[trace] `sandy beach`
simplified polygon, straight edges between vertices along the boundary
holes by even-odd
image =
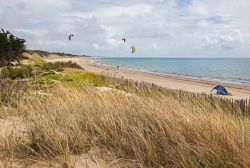
[[[136,81],[142,82],[142,81],[156,84],[157,85],[171,89],[182,90],[190,92],[199,93],[203,93],[210,94],[211,89],[216,85],[221,84],[225,86],[232,95],[233,96],[226,96],[226,98],[239,99],[250,99],[250,86],[245,86],[230,84],[213,82],[204,80],[200,80],[187,78],[177,77],[164,75],[148,72],[144,72],[133,70],[122,68],[118,68],[107,66],[102,65],[98,65],[94,63],[94,58],[86,58],[88,57],[81,58],[65,58],[45,59],[49,62],[64,61],[71,61],[75,62],[81,66],[88,71],[110,76],[118,78],[130,79]]]

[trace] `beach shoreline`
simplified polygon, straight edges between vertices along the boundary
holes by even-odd
[[[182,90],[195,93],[203,93],[210,94],[212,88],[217,85],[220,84],[226,87],[231,94],[232,92],[232,96],[225,96],[226,98],[235,99],[250,99],[250,86],[226,83],[216,82],[207,80],[199,79],[195,79],[187,77],[174,76],[152,72],[136,70],[122,67],[119,68],[107,65],[100,64],[95,63],[95,57],[79,57],[75,58],[63,58],[45,59],[49,62],[64,61],[71,61],[75,62],[84,68],[85,70],[99,74],[111,76],[111,77],[127,79],[140,82],[154,83],[155,84],[169,89]]]

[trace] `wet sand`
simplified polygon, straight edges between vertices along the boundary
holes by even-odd
[[[230,84],[214,82],[210,81],[194,79],[164,75],[148,72],[144,72],[133,70],[122,68],[117,68],[108,66],[100,65],[94,63],[94,58],[86,58],[88,57],[81,58],[66,58],[46,59],[50,62],[63,61],[71,61],[75,62],[81,66],[88,71],[110,76],[118,78],[130,79],[132,80],[141,82],[142,81],[156,84],[157,85],[171,89],[182,90],[197,93],[203,93],[210,94],[211,89],[216,85],[221,84],[225,86],[230,93],[232,93],[232,96],[225,96],[226,98],[241,99],[250,99],[250,86],[246,86]]]

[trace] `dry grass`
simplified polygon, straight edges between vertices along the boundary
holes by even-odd
[[[25,96],[21,99],[14,99],[16,106],[13,114],[25,121],[26,131],[22,136],[9,136],[0,145],[0,150],[5,152],[3,158],[22,159],[51,164],[56,163],[65,167],[77,167],[77,158],[95,151],[91,160],[95,160],[95,164],[101,167],[203,167],[250,167],[250,123],[249,118],[242,115],[240,109],[236,107],[232,108],[230,102],[224,100],[203,95],[194,95],[183,92],[168,90],[154,86],[134,83],[124,84],[119,81],[114,82],[120,84],[115,87],[129,92],[129,96],[113,89],[104,92],[92,86],[78,87],[69,87],[58,84],[46,89],[39,89],[45,94],[36,94],[32,96]],[[8,113],[11,108],[7,108],[4,113]]]

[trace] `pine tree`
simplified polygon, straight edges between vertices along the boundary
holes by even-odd
[[[13,34],[8,31],[6,32],[2,29],[0,32],[0,66],[4,66],[9,65],[12,63],[10,62],[17,61],[20,65],[20,60],[21,56],[25,49],[25,40],[14,36]]]

